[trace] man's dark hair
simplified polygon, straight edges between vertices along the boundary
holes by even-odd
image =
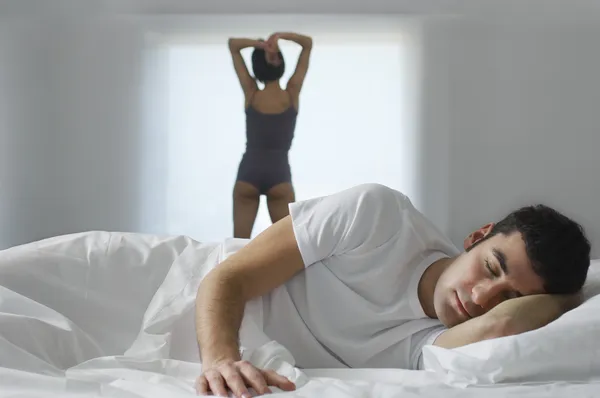
[[[511,213],[495,225],[484,240],[498,234],[509,235],[514,232],[520,232],[524,241],[527,255],[532,264],[534,272],[542,278],[546,293],[553,294],[572,294],[578,292],[585,282],[590,262],[590,252],[591,248],[582,226],[552,208],[541,204],[521,208]]]
[[[265,57],[265,50],[261,48],[255,48],[252,54],[252,62],[253,72],[256,79],[264,83],[278,80],[282,77],[285,71],[285,62],[281,50],[277,53],[282,63],[276,66],[268,63]]]

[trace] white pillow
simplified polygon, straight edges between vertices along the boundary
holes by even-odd
[[[518,335],[489,340],[450,350],[435,346],[427,346],[423,348],[424,369],[437,372],[445,377],[447,382],[460,385],[523,382],[586,381],[600,378],[600,260],[593,260],[583,289],[585,300],[583,304],[543,328]]]

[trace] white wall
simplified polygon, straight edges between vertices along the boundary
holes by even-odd
[[[251,25],[246,17],[230,18],[229,23],[216,23],[217,18],[125,18],[75,14],[34,16],[1,20],[3,57],[0,72],[0,80],[5,86],[0,98],[7,105],[3,110],[10,116],[3,120],[2,134],[4,155],[0,197],[1,209],[0,248],[61,234],[96,229],[158,233],[191,231],[169,230],[167,217],[168,205],[168,103],[166,99],[168,67],[164,45],[174,33],[185,40],[215,32],[222,44],[227,34],[246,34]],[[355,31],[353,42],[359,45],[390,37],[390,27],[397,27],[394,19],[382,24],[380,19],[346,18],[343,24],[334,24],[332,17],[312,19],[314,29],[329,33],[331,43],[346,43],[349,23],[362,23],[363,31]],[[406,161],[406,157],[388,158],[389,168],[385,175],[353,176],[361,180],[377,180],[404,190],[402,182],[398,185],[394,175],[397,165]],[[200,181],[189,181],[200,186],[199,197],[231,198],[231,185],[226,191],[214,192]],[[271,29],[299,28],[299,19],[294,16],[278,19]],[[319,195],[341,188],[342,180],[324,180],[318,184]],[[218,221],[228,231],[232,230],[229,205]],[[304,145],[304,153],[317,145],[299,134],[295,147]],[[314,190],[308,193],[299,177],[299,198],[318,194]],[[224,235],[218,232],[213,236],[196,236],[203,239],[220,239]],[[301,176],[303,159],[299,159],[295,176]],[[309,101],[302,109],[315,108],[315,101]],[[196,222],[213,225],[215,220],[203,219]],[[199,154],[211,148],[207,145],[198,149]],[[202,203],[187,202],[193,207],[201,207]],[[234,180],[234,172],[222,177]],[[389,135],[387,147],[396,138]],[[363,115],[362,123],[368,123],[368,115]],[[312,96],[319,96],[319,90],[313,89]],[[313,138],[319,132],[311,127]],[[254,20],[254,29],[262,24]],[[406,119],[400,122],[412,128]],[[380,89],[390,89],[381,82]]]
[[[600,194],[600,161],[597,155],[600,144],[600,114],[598,106],[600,102],[600,43],[600,25],[591,23],[556,21],[551,23],[522,19],[501,21],[491,19],[447,21],[433,25],[430,31],[433,45],[446,48],[449,69],[437,68],[435,76],[445,82],[429,92],[425,107],[439,107],[432,112],[442,120],[447,120],[449,129],[448,164],[444,154],[439,161],[432,157],[439,170],[447,164],[449,172],[449,197],[447,213],[450,236],[458,245],[472,229],[498,218],[518,206],[539,202],[554,206],[584,225],[593,243],[593,255],[600,256],[600,212],[597,205]],[[447,108],[439,103],[438,94],[448,98]],[[442,142],[447,142],[445,128],[438,129]],[[424,129],[425,140],[432,139],[430,130]],[[436,69],[426,58],[425,63]]]
[[[2,94],[7,92],[9,83],[8,78],[8,72],[9,62],[5,55],[0,58],[0,223],[7,222],[8,206],[8,197],[4,192],[6,188],[9,173],[8,164],[9,127],[8,110],[8,98]],[[0,23],[0,54],[7,54],[10,44],[7,34],[9,30],[5,24]],[[4,243],[8,240],[8,231],[4,228],[0,227],[0,249]]]
[[[571,11],[569,20],[561,21],[558,13],[549,21],[520,18],[421,18],[422,27],[419,111],[421,136],[419,146],[421,208],[458,243],[473,229],[517,207],[537,200],[555,206],[580,221],[586,228],[594,244],[594,255],[600,256],[600,213],[596,208],[596,198],[600,193],[600,162],[594,155],[600,143],[598,134],[600,78],[599,24],[590,22],[589,14],[580,14],[587,22],[577,22]],[[140,230],[160,233],[162,216],[148,210],[165,208],[159,192],[166,182],[152,179],[152,175],[165,167],[156,151],[160,143],[160,119],[154,128],[150,155],[141,158],[137,139],[149,126],[140,124],[140,115],[162,107],[160,99],[150,100],[142,110],[127,101],[148,88],[143,84],[146,36],[134,26],[114,20],[80,25],[58,20],[0,21],[0,105],[0,137],[1,141],[0,202],[2,209],[1,247],[55,234],[85,229]],[[152,188],[151,202],[140,193]],[[86,149],[82,151],[69,150],[82,142]]]
[[[86,19],[79,22],[64,18],[28,18],[2,21],[4,36],[2,51],[3,66],[0,81],[4,82],[1,98],[7,106],[2,133],[4,154],[1,187],[3,247],[51,236],[90,229],[139,230],[141,223],[140,199],[141,171],[141,110],[138,105],[141,89],[144,37],[136,28],[118,20]]]

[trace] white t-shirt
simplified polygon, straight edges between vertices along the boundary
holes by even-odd
[[[263,298],[264,329],[266,334],[288,348],[295,358],[297,366],[307,368],[395,368],[418,369],[422,345],[431,343],[445,328],[439,321],[426,316],[418,299],[417,289],[420,278],[427,267],[439,259],[458,255],[458,250],[438,229],[415,208],[406,196],[395,190],[379,184],[363,184],[332,195],[289,204],[296,238],[306,269]]]

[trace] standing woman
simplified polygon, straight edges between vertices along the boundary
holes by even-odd
[[[292,142],[298,113],[300,92],[308,69],[312,43],[311,37],[293,33],[275,33],[266,41],[238,38],[229,38],[229,45],[234,67],[242,87],[245,98],[246,128],[247,143],[246,150],[240,163],[233,193],[234,238],[250,238],[257,214],[261,195],[266,195],[269,213],[272,223],[276,222],[289,214],[288,204],[295,201],[295,196],[288,157]],[[285,71],[285,61],[278,45],[278,40],[288,40],[299,44],[302,48],[295,71],[284,90],[279,83]],[[254,47],[252,58],[253,78],[249,73],[240,51],[249,47]],[[257,80],[264,84],[264,89],[258,89]]]

